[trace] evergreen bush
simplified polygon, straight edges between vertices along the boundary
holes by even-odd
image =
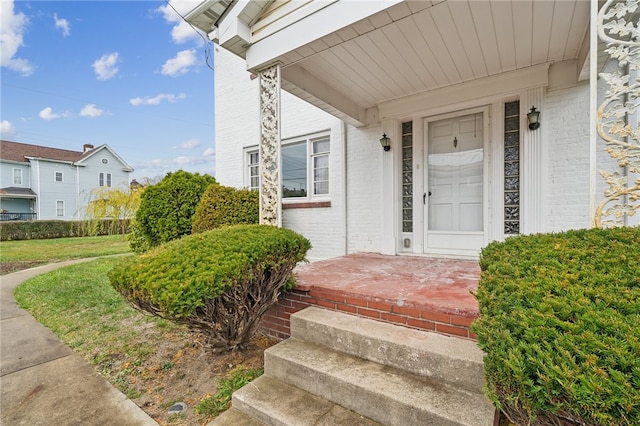
[[[480,347],[485,351],[486,394],[514,423],[522,425],[562,425],[568,421],[583,425],[640,425],[640,228],[623,228],[579,230],[556,234],[521,236],[489,244],[481,253],[481,277],[476,295],[480,308],[480,317],[472,325]]]
[[[111,285],[136,307],[142,310],[180,323],[184,323],[207,334],[217,348],[234,350],[244,348],[258,328],[261,317],[272,304],[276,302],[281,290],[290,288],[293,269],[298,262],[303,261],[310,246],[309,241],[291,230],[263,225],[237,225],[195,234],[167,243],[138,256],[133,256],[124,260],[109,273]]]
[[[205,231],[228,225],[251,224],[257,224],[259,221],[259,192],[246,189],[237,189],[217,184],[209,186],[202,196],[196,210],[193,220],[193,225],[192,232],[196,233]]]
[[[209,185],[216,183],[212,176],[178,170],[167,174],[161,181],[145,188],[141,195],[141,200],[132,225],[130,241],[131,250],[136,253],[141,253],[151,247],[191,234],[192,224],[192,219],[201,196]]]

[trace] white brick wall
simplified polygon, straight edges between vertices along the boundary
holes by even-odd
[[[358,252],[380,252],[382,235],[382,180],[382,159],[383,151],[379,144],[380,128],[376,127],[364,129],[349,126],[347,135],[348,217],[348,249],[349,253]]]
[[[547,92],[542,124],[545,130],[545,141],[548,153],[545,191],[546,197],[545,232],[557,232],[565,230],[588,227],[590,219],[589,214],[589,85],[585,84],[575,87]]]

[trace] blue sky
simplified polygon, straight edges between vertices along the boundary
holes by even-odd
[[[205,43],[206,38],[187,24],[163,1],[24,1],[0,0],[1,58],[0,129],[2,139],[25,143],[82,151],[83,144],[109,145],[136,170],[130,177],[138,179],[162,177],[169,171],[180,169],[215,175],[213,74],[210,43]],[[182,15],[200,2],[172,1],[173,5]]]

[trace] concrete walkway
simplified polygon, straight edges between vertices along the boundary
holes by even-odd
[[[73,425],[158,425],[148,415],[101,376],[77,354],[65,345],[48,329],[36,321],[29,313],[18,306],[13,297],[13,290],[22,282],[37,275],[51,271],[63,266],[82,262],[92,259],[83,259],[46,265],[6,275],[0,277],[0,425],[54,425],[58,426]]]

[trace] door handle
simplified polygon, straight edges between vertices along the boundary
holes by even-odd
[[[426,201],[427,193],[423,193],[423,204],[426,204]],[[428,194],[428,196],[431,196],[432,195],[431,191],[429,191]]]

